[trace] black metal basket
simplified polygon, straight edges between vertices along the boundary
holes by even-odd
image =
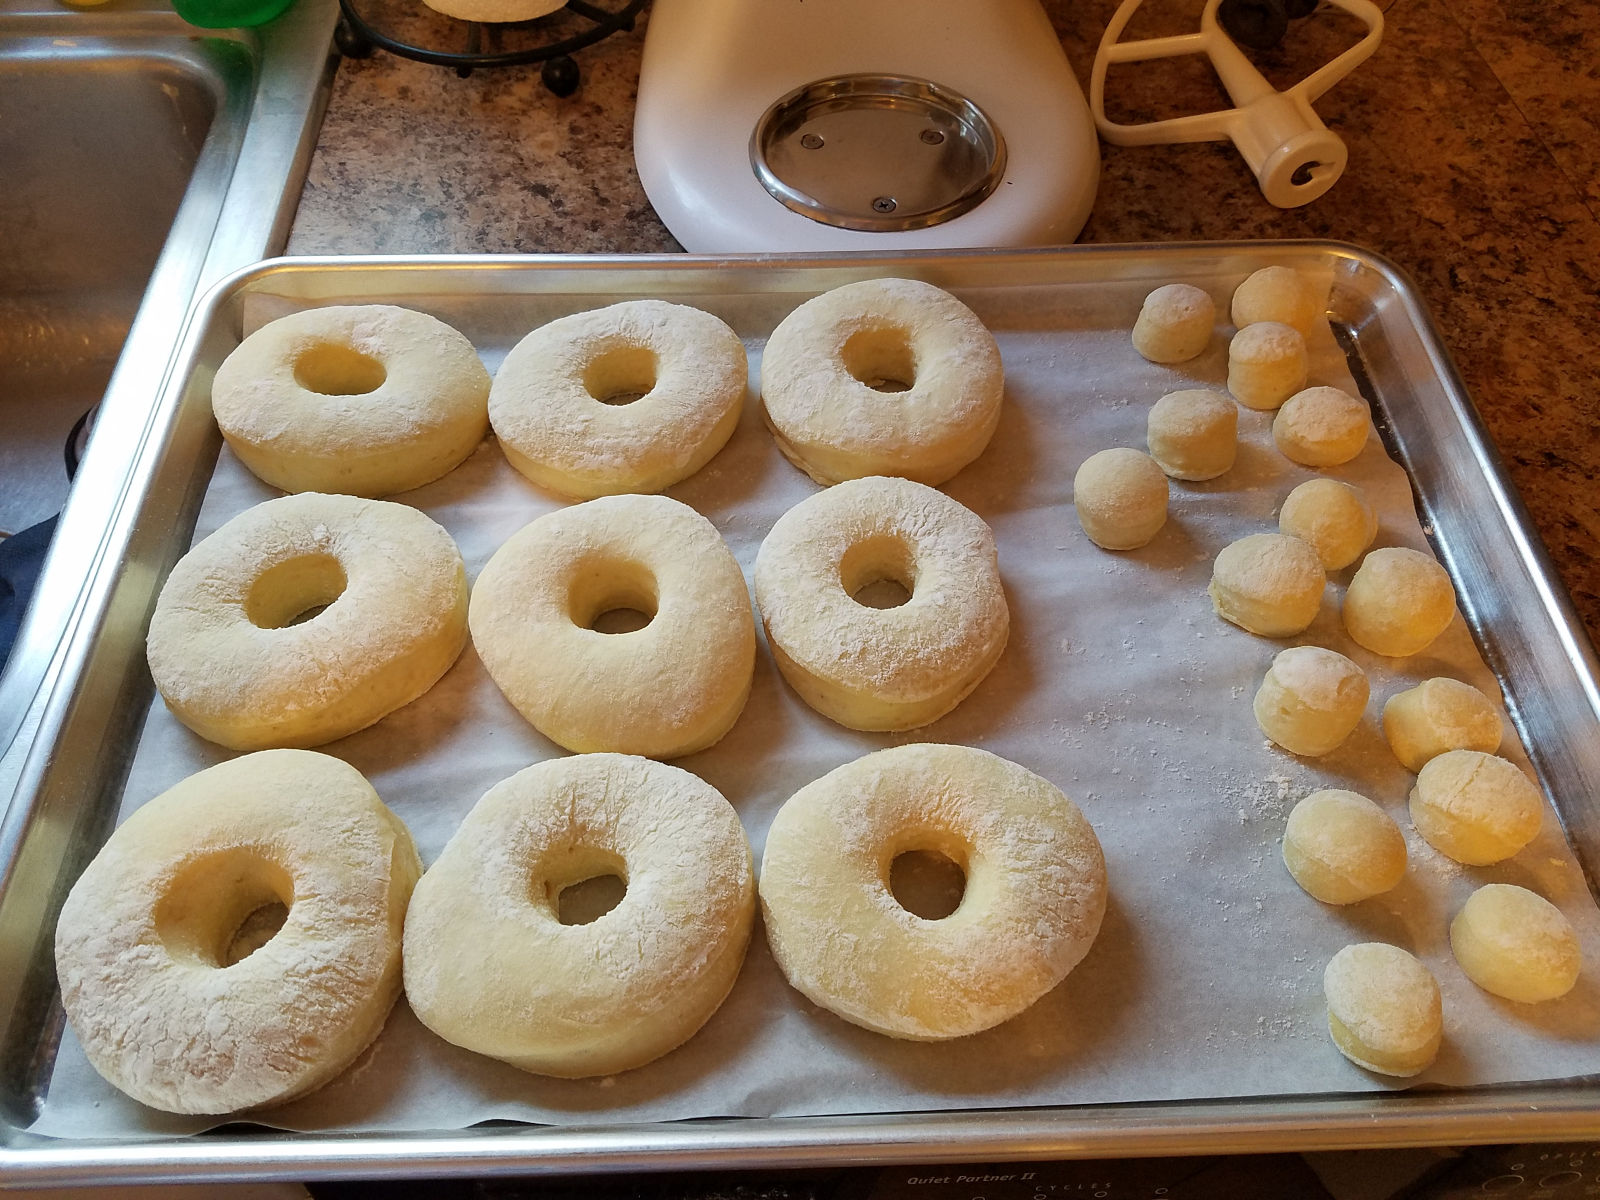
[[[629,0],[611,9],[583,0],[571,0],[553,13],[530,21],[504,23],[465,21],[439,13],[417,0],[340,0],[342,16],[335,39],[342,54],[362,59],[378,49],[413,60],[454,69],[463,77],[480,68],[542,64],[541,80],[557,96],[571,95],[577,88],[582,75],[573,54],[615,33],[632,29],[635,17],[648,0]],[[463,49],[444,48],[464,43]]]

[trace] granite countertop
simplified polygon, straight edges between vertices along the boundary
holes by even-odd
[[[1226,143],[1136,148],[1105,146],[1096,206],[1079,241],[1100,243],[1220,239],[1330,238],[1358,244],[1392,259],[1414,279],[1593,641],[1600,643],[1600,410],[1600,101],[1600,76],[1591,47],[1600,36],[1600,9],[1572,0],[1507,6],[1493,0],[1391,0],[1379,53],[1319,101],[1318,113],[1350,146],[1348,171],[1327,195],[1297,210],[1268,206],[1236,151]],[[524,252],[649,253],[681,249],[656,218],[640,186],[632,158],[632,112],[646,15],[635,28],[581,52],[582,85],[564,100],[541,87],[537,67],[477,72],[469,76],[383,54],[343,62],[288,246],[291,254]],[[1112,76],[1112,115],[1133,121],[1214,108],[1222,96],[1201,60],[1184,58]],[[1282,87],[1353,39],[1326,7],[1260,60],[1267,76]],[[1116,0],[1043,0],[1079,78],[1084,82]],[[1198,0],[1151,0],[1128,32],[1140,36],[1193,29]]]

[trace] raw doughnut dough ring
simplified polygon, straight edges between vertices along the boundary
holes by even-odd
[[[368,305],[309,309],[280,318],[249,335],[222,363],[212,385],[213,412],[223,436],[240,460],[260,479],[288,492],[312,491],[378,497],[414,489],[443,476],[471,454],[488,432],[487,400],[491,380],[470,342],[452,327],[426,314],[392,306]]]
[[[1327,577],[1315,550],[1301,539],[1284,534],[1262,533],[1249,535],[1226,546],[1215,559],[1209,591],[1216,613],[1226,620],[1250,632],[1269,637],[1285,637],[1303,632],[1318,615]]]
[[[1016,1016],[1060,983],[1088,951],[1099,929],[1106,903],[1105,863],[1095,832],[1074,804],[1047,780],[1004,758],[965,746],[913,744],[872,753],[836,769],[797,792],[781,807],[767,834],[759,886],[769,945],[790,983],[811,1000],[854,1024],[896,1038],[932,1041],[971,1035]],[[897,856],[916,849],[944,854],[963,870],[967,883],[958,907],[942,920],[925,920],[902,907],[889,888],[890,867]]]
[[[1305,386],[1308,372],[1308,359],[1304,337],[1292,327],[1276,322],[1259,322],[1241,328],[1230,341],[1227,384],[1229,392],[1244,406],[1256,410],[1273,410]]]
[[[1378,525],[1377,514],[1358,487],[1330,479],[1316,478],[1298,484],[1286,498],[1279,514],[1279,528],[1282,533],[1302,538],[1313,546],[1327,571],[1342,569],[1360,557],[1376,536]]]
[[[1274,743],[1299,756],[1322,756],[1335,750],[1360,723],[1370,693],[1366,674],[1354,661],[1332,650],[1310,645],[1287,648],[1275,656],[1254,699],[1253,708],[1260,728]]]
[[[1289,397],[1278,411],[1272,427],[1274,441],[1280,452],[1292,461],[1305,466],[1320,468],[1341,465],[1354,459],[1365,446],[1369,436],[1370,412],[1364,402],[1336,387],[1320,386],[1303,389]]]
[[[1450,942],[1455,958],[1468,978],[1485,991],[1521,1003],[1536,1003],[1558,998],[1571,991],[1581,971],[1582,957],[1578,939],[1570,922],[1553,904],[1528,889],[1509,884],[1489,884],[1475,890],[1450,925]]]
[[[756,897],[749,846],[737,816],[721,793],[685,770],[631,755],[587,754],[539,762],[494,786],[477,803],[418,885],[406,917],[404,939],[406,996],[421,1021],[449,1042],[536,1073],[569,1078],[605,1075],[641,1066],[687,1041],[717,1010],[738,976],[753,923]],[[604,874],[618,876],[627,889],[616,906],[586,924],[563,924],[558,900],[564,888]]]
[[[731,552],[709,520],[669,496],[609,496],[551,512],[525,526],[493,554],[474,585],[468,614],[473,642],[489,674],[514,707],[542,734],[571,751],[609,751],[665,758],[691,754],[717,742],[734,724],[749,695],[756,657],[754,621],[744,577]],[[621,633],[600,632],[594,622],[606,612],[632,609],[650,618],[644,627]]]
[[[1136,549],[1149,543],[1166,523],[1169,499],[1167,477],[1152,457],[1132,448],[1120,447],[1099,451],[1085,460],[1074,476],[1074,507],[1084,531],[1096,545],[1109,550]]]
[[[1351,579],[1342,604],[1342,617],[1348,634],[1362,647],[1380,655],[1402,657],[1418,653],[1434,641],[1450,623],[1455,611],[1455,594],[1446,570],[1428,554],[1400,546],[1369,551]]]
[[[197,773],[137,809],[112,835],[69,893],[57,926],[55,952],[64,1008],[92,1065],[111,1083],[145,1105],[175,1113],[222,1114],[276,1104],[313,1090],[343,1071],[377,1036],[401,987],[401,931],[406,905],[422,868],[410,835],[358,771],[336,758],[306,750],[268,750],[230,760]],[[287,910],[280,927],[261,943],[273,905]]]
[[[1337,906],[1353,903],[1387,892],[1401,881],[1408,863],[1404,838],[1393,820],[1370,799],[1352,791],[1326,788],[1303,798],[1290,813],[1283,837],[1283,860],[1293,878],[1312,898]]]
[[[1503,758],[1473,750],[1452,750],[1429,760],[1423,767],[1410,794],[1409,809],[1414,826],[1430,845],[1455,861],[1474,866],[1489,865],[1513,856],[1534,839],[1543,823],[1541,793],[1518,766]]]
[[[633,300],[556,319],[528,333],[505,357],[487,398],[489,418],[506,457],[520,473],[538,485],[563,496],[587,500],[603,495],[658,492],[698,472],[727,442],[737,425],[747,387],[748,364],[742,342],[730,327],[714,315],[692,307],[655,300]],[[639,398],[620,403],[615,399],[637,394]]]
[[[1225,473],[1233,466],[1237,452],[1238,407],[1230,397],[1208,389],[1182,389],[1164,395],[1153,405],[1147,418],[1147,442],[1151,456],[1169,477],[1188,481],[1209,480]]]
[[[1361,943],[1343,947],[1328,964],[1323,975],[1330,1033],[1339,1051],[1358,1065],[1375,1072],[1398,1077],[1411,1077],[1426,1069],[1434,1061],[1442,1040],[1442,1006],[1438,984],[1427,967],[1401,948],[1384,943]]]
[[[804,302],[781,321],[769,337],[762,356],[761,383],[767,421],[783,454],[815,480],[825,485],[872,475],[894,475],[935,486],[949,479],[984,451],[998,423],[1003,392],[1003,369],[996,339],[958,299],[932,285],[908,279],[873,279],[843,286]]]
[[[1215,303],[1205,290],[1187,284],[1175,283],[1158,287],[1146,297],[1132,331],[1132,342],[1136,350],[1149,361],[1166,364],[1182,362],[1194,358],[1206,349],[1211,337],[1215,318]]]
[[[1503,737],[1503,723],[1493,704],[1481,691],[1461,681],[1442,677],[1429,679],[1412,688],[1391,696],[1384,706],[1382,717],[1384,733],[1398,760],[1409,770],[1418,773],[1429,760],[1450,750],[1467,749],[1492,754],[1498,750]]]
[[[865,730],[905,730],[928,724],[953,709],[988,673],[1003,652],[1009,633],[1009,611],[999,577],[993,534],[980,517],[937,490],[901,478],[873,477],[837,484],[794,506],[777,521],[761,545],[754,569],[755,592],[775,661],[792,688],[815,710],[847,727]],[[897,607],[874,609],[853,598],[864,587],[880,580],[901,583],[910,597]]]
[[[263,502],[227,522],[180,558],[159,594],[147,637],[147,658],[156,685],[173,714],[202,737],[236,750],[319,745],[364,728],[425,693],[456,660],[466,641],[467,586],[462,558],[448,532],[421,512],[400,503],[302,492]]]

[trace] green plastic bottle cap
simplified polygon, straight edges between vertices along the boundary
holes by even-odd
[[[276,18],[292,4],[294,0],[173,0],[174,10],[187,22],[198,27],[216,29],[257,26]]]

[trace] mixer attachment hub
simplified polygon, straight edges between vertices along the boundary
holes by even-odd
[[[992,193],[1006,171],[1006,145],[999,131],[977,105],[953,89],[920,78],[889,74],[854,74],[821,79],[794,89],[768,108],[757,123],[749,145],[750,163],[764,189],[787,208],[822,224],[860,231],[916,230],[936,225],[969,211]]]

